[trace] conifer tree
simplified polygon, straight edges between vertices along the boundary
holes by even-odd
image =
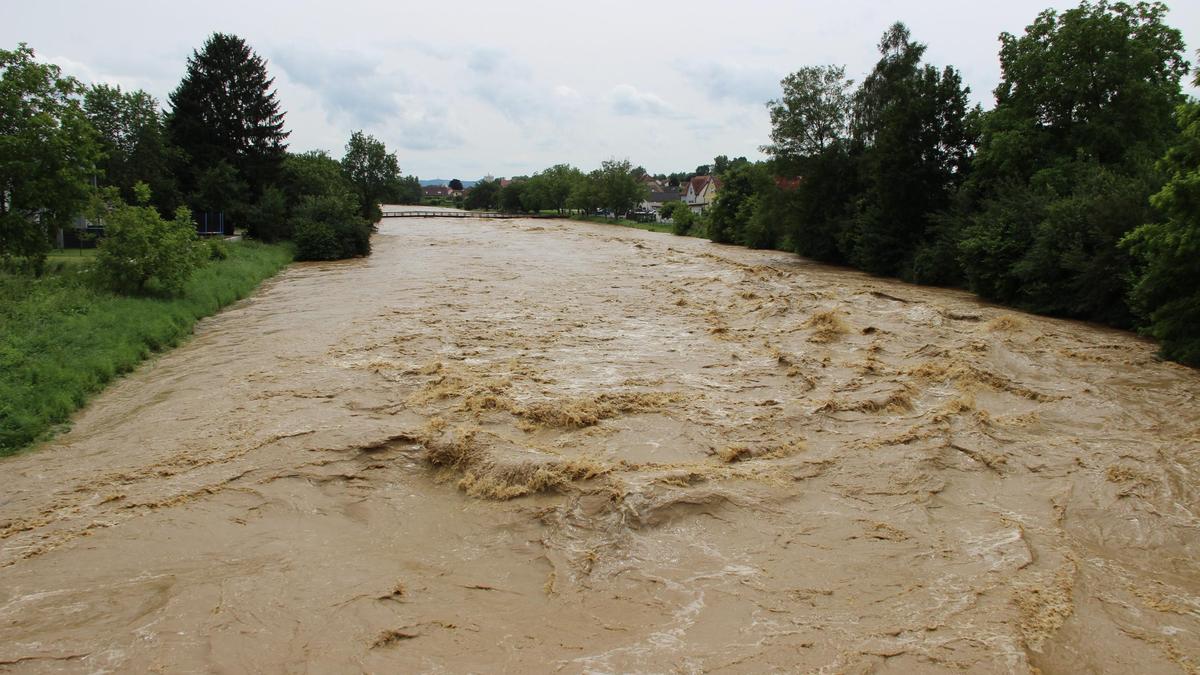
[[[184,191],[193,193],[202,174],[222,162],[234,168],[240,182],[245,184],[250,200],[257,200],[267,185],[277,180],[286,151],[284,117],[272,86],[274,81],[267,73],[266,61],[252,51],[244,40],[232,34],[215,33],[189,59],[186,73],[178,88],[168,96],[171,107],[167,125],[170,141],[186,155],[178,172]],[[196,203],[192,205],[203,211],[208,205]]]

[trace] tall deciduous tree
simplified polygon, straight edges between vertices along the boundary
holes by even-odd
[[[268,75],[266,61],[252,51],[245,41],[235,35],[215,33],[188,60],[187,71],[179,86],[169,96],[171,110],[166,121],[170,141],[186,154],[176,171],[185,191],[193,193],[201,173],[224,161],[235,170],[248,189],[248,199],[257,200],[267,185],[277,182],[286,149],[286,139],[289,134],[284,128],[284,117],[273,89],[273,79]],[[195,203],[197,210],[209,210],[212,205]]]
[[[1144,269],[1136,280],[1133,295],[1134,307],[1148,322],[1147,332],[1161,341],[1164,356],[1200,367],[1200,102],[1193,101],[1179,107],[1177,115],[1181,134],[1159,165],[1168,177],[1165,185],[1151,200],[1166,218],[1139,227],[1127,237],[1124,245],[1132,250],[1144,264]],[[1200,73],[1193,80],[1200,87]]]
[[[68,223],[87,203],[100,154],[94,131],[84,115],[79,98],[81,87],[73,78],[63,76],[57,66],[36,62],[33,49],[22,43],[16,50],[0,50],[0,258],[25,257],[35,271],[41,271],[54,232]]]
[[[389,153],[383,142],[360,131],[354,131],[346,147],[346,153],[342,160],[343,169],[358,193],[361,215],[373,223],[381,218],[380,203],[393,199],[399,187],[400,168],[395,154]]]
[[[500,184],[498,180],[486,181],[488,180],[481,180],[470,189],[465,198],[464,204],[467,209],[496,209],[499,205],[500,189]]]
[[[872,273],[894,275],[910,273],[912,259],[926,238],[931,215],[948,206],[967,169],[975,144],[968,103],[969,89],[963,86],[957,72],[950,66],[941,71],[931,65],[921,65],[926,46],[913,40],[907,28],[898,22],[886,31],[878,47],[882,56],[855,95],[852,125],[853,141],[861,151],[859,174],[865,191],[857,198],[857,212],[843,236],[842,248],[854,264]]]
[[[619,160],[611,159],[603,162],[599,173],[599,190],[602,200],[602,205],[612,211],[614,215],[621,215],[629,212],[648,195],[648,191],[644,184],[636,176],[629,160]]]
[[[145,184],[151,189],[152,201],[162,214],[172,214],[182,201],[170,165],[170,157],[165,135],[165,121],[157,100],[142,89],[124,93],[119,86],[95,84],[85,93],[83,104],[86,115],[97,132],[105,156],[99,166],[104,172],[103,183],[119,188],[123,200],[130,202],[136,201],[133,190],[138,181]]]
[[[852,80],[845,77],[845,67],[832,65],[804,67],[781,80],[782,98],[769,101],[768,106],[772,127],[770,144],[762,149],[779,161],[801,166],[807,160],[818,157],[847,138],[852,105]]]
[[[1001,63],[1003,78],[996,91],[997,105],[986,117],[980,149],[975,162],[971,197],[982,205],[963,233],[961,253],[970,287],[984,296],[1037,311],[1099,320],[1118,325],[1129,325],[1133,318],[1125,299],[1134,261],[1118,244],[1133,226],[1153,219],[1147,208],[1148,197],[1159,189],[1160,179],[1154,173],[1154,159],[1161,156],[1176,133],[1171,112],[1183,101],[1180,80],[1188,70],[1181,34],[1164,23],[1167,8],[1162,3],[1114,4],[1099,1],[1062,12],[1044,11],[1022,36],[1002,35]]]

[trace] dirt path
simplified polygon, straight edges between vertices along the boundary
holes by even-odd
[[[775,254],[605,226],[543,221],[393,220],[385,223],[369,260],[294,266],[251,299],[202,324],[195,339],[114,386],[78,417],[73,431],[42,451],[0,461],[0,670],[90,672],[204,671],[319,672],[773,672],[1200,672],[1200,373],[1153,359],[1151,345],[1126,334],[987,307],[960,293],[900,285]]]

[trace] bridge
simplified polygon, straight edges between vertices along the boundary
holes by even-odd
[[[406,210],[402,211],[383,211],[382,218],[511,218],[530,217],[520,215],[495,212],[465,211],[433,211]]]

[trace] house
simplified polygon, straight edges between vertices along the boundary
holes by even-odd
[[[648,174],[642,174],[638,179],[640,183],[644,185],[651,193],[665,191],[668,187],[661,181]]]
[[[682,197],[682,201],[688,205],[692,211],[698,214],[702,214],[715,198],[720,186],[719,180],[712,176],[705,175],[692,177],[687,185],[687,190]]]
[[[658,213],[663,205],[668,202],[678,202],[681,198],[681,194],[676,188],[669,189],[651,190],[648,197],[639,204],[638,210]]]
[[[422,188],[422,193],[424,197],[450,197],[452,192],[448,186],[436,185],[430,185]]]

